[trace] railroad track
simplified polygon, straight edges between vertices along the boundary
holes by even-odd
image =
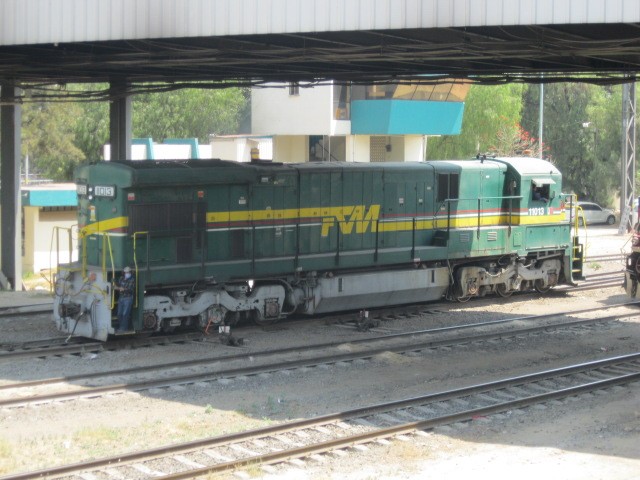
[[[63,475],[67,478],[129,478],[182,479],[245,468],[249,465],[270,465],[303,458],[322,458],[317,456],[330,451],[345,450],[403,435],[418,435],[440,426],[461,423],[507,411],[524,414],[523,410],[535,404],[552,402],[589,393],[609,395],[611,390],[621,386],[640,382],[640,352],[563,367],[427,395],[359,408],[304,420],[285,423],[254,430],[140,451],[41,470],[5,476],[0,480],[20,480],[40,477],[57,478]]]
[[[11,344],[0,344],[0,361],[11,361],[23,358],[90,354],[107,350],[114,351],[125,348],[140,348],[171,343],[178,343],[201,340],[204,334],[197,332],[185,333],[187,334],[147,336],[137,336],[133,338],[116,338],[106,342],[99,342],[79,337],[64,337]],[[371,318],[384,320],[386,318],[441,313],[445,311],[441,308],[452,303],[429,303],[414,305],[389,307],[376,309],[371,312]],[[558,287],[550,291],[551,294],[564,294],[568,292],[577,292],[618,286],[622,284],[623,278],[623,271],[592,274],[579,287]],[[324,320],[331,324],[348,323],[353,323],[354,313],[345,313],[331,316]],[[0,310],[0,316],[16,315],[16,307]],[[288,321],[300,324],[306,321],[315,322],[317,319],[305,319],[293,318]],[[531,292],[518,292],[513,295],[531,295]],[[42,305],[27,305],[26,308],[42,308]],[[284,322],[263,329],[279,328]],[[30,313],[44,313],[41,309]],[[473,299],[477,301],[482,299]]]
[[[53,302],[49,303],[35,304],[6,307],[0,308],[0,317],[8,317],[18,315],[27,315],[47,313],[52,313],[53,309]]]
[[[626,253],[621,253],[619,254],[608,254],[604,255],[592,256],[587,255],[585,261],[586,263],[597,262],[604,262],[602,263],[619,261],[624,263],[625,259],[628,254]]]
[[[79,337],[64,337],[11,344],[0,344],[0,362],[12,361],[27,358],[41,358],[54,356],[81,355],[106,351],[114,351],[123,349],[146,348],[154,346],[185,343],[195,341],[202,341],[205,336],[202,332],[195,331],[187,333],[167,335],[149,336],[133,336],[129,338],[118,338],[108,342],[101,342]]]
[[[581,282],[578,287],[560,287],[552,289],[551,292],[579,292],[597,289],[616,287],[622,287],[624,279],[624,270],[612,272],[603,272],[588,275],[586,281]]]
[[[0,363],[4,360],[15,360],[20,358],[75,354],[87,352],[94,352],[103,350],[103,343],[79,337],[59,337],[16,343],[10,343],[0,344]]]
[[[85,398],[93,398],[132,391],[140,391],[206,383],[226,379],[302,369],[371,359],[383,353],[409,354],[490,341],[511,341],[523,336],[540,334],[551,331],[591,328],[629,316],[635,316],[636,312],[591,319],[566,321],[523,328],[512,328],[509,323],[553,317],[560,314],[522,317],[495,321],[491,325],[505,327],[496,331],[463,335],[458,334],[466,329],[486,328],[489,323],[399,333],[355,340],[346,343],[355,347],[353,352],[344,353],[338,348],[346,342],[339,342],[291,347],[284,349],[187,361],[168,365],[159,365],[23,382],[0,386],[0,408],[12,408]],[[300,354],[295,360],[287,359],[281,360],[280,356],[292,352]],[[599,309],[585,309],[571,314],[591,312]],[[108,383],[112,377],[117,378],[118,383]],[[189,373],[181,373],[177,369],[186,369]],[[144,373],[151,377],[139,379]],[[122,379],[128,375],[132,377],[129,381]],[[40,387],[43,391],[38,393]]]

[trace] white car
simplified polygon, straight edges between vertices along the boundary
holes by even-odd
[[[604,208],[597,204],[592,202],[584,202],[580,201],[576,204],[581,208],[579,215],[584,218],[586,224],[605,223],[612,226],[616,221],[616,217],[615,213],[612,209]]]

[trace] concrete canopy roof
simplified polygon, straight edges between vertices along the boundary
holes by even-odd
[[[97,82],[117,78],[126,78],[133,82],[219,80],[306,81],[321,79],[367,81],[422,74],[439,74],[453,77],[548,72],[637,72],[640,68],[640,24],[603,24],[586,26],[572,25],[556,26],[455,28],[311,33],[294,35],[263,35],[123,41],[88,42],[0,47],[0,78],[11,78],[29,82]]]
[[[0,5],[0,81],[8,84],[37,83],[98,82],[124,80],[128,82],[210,82],[213,88],[225,81],[247,85],[256,83],[330,80],[369,83],[419,75],[466,78],[479,75],[494,76],[486,82],[513,80],[516,74],[528,74],[534,82],[540,72],[548,72],[547,80],[581,72],[599,73],[620,72],[635,74],[640,68],[640,3],[636,0],[424,0],[212,0],[188,2],[176,0],[82,0],[4,0]],[[422,82],[435,79],[420,77]]]

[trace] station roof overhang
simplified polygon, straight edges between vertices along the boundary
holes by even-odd
[[[365,84],[403,81],[414,83],[436,82],[442,79],[460,78],[489,83],[516,81],[539,82],[543,73],[545,82],[569,80],[585,73],[594,83],[618,83],[622,72],[633,76],[640,70],[640,23],[583,24],[413,29],[241,35],[206,37],[0,46],[0,81],[9,84],[60,84],[122,80],[130,83],[161,82],[166,89],[181,88],[193,82],[205,82],[211,87],[260,85],[269,82],[352,82]]]

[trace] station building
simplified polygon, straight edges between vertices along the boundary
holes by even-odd
[[[425,159],[428,136],[460,134],[465,100],[470,85],[451,80],[437,85],[342,85],[334,83],[319,86],[315,85],[289,84],[288,88],[254,88],[251,92],[251,135],[211,137],[212,156],[229,160],[248,161],[250,148],[258,148],[260,159],[294,162],[330,161],[353,162],[421,161]]]
[[[25,273],[30,272],[35,273],[55,267],[58,263],[65,263],[77,260],[77,202],[76,186],[72,183],[55,184],[50,182],[45,184],[25,185],[21,186],[22,218],[22,262]]]

